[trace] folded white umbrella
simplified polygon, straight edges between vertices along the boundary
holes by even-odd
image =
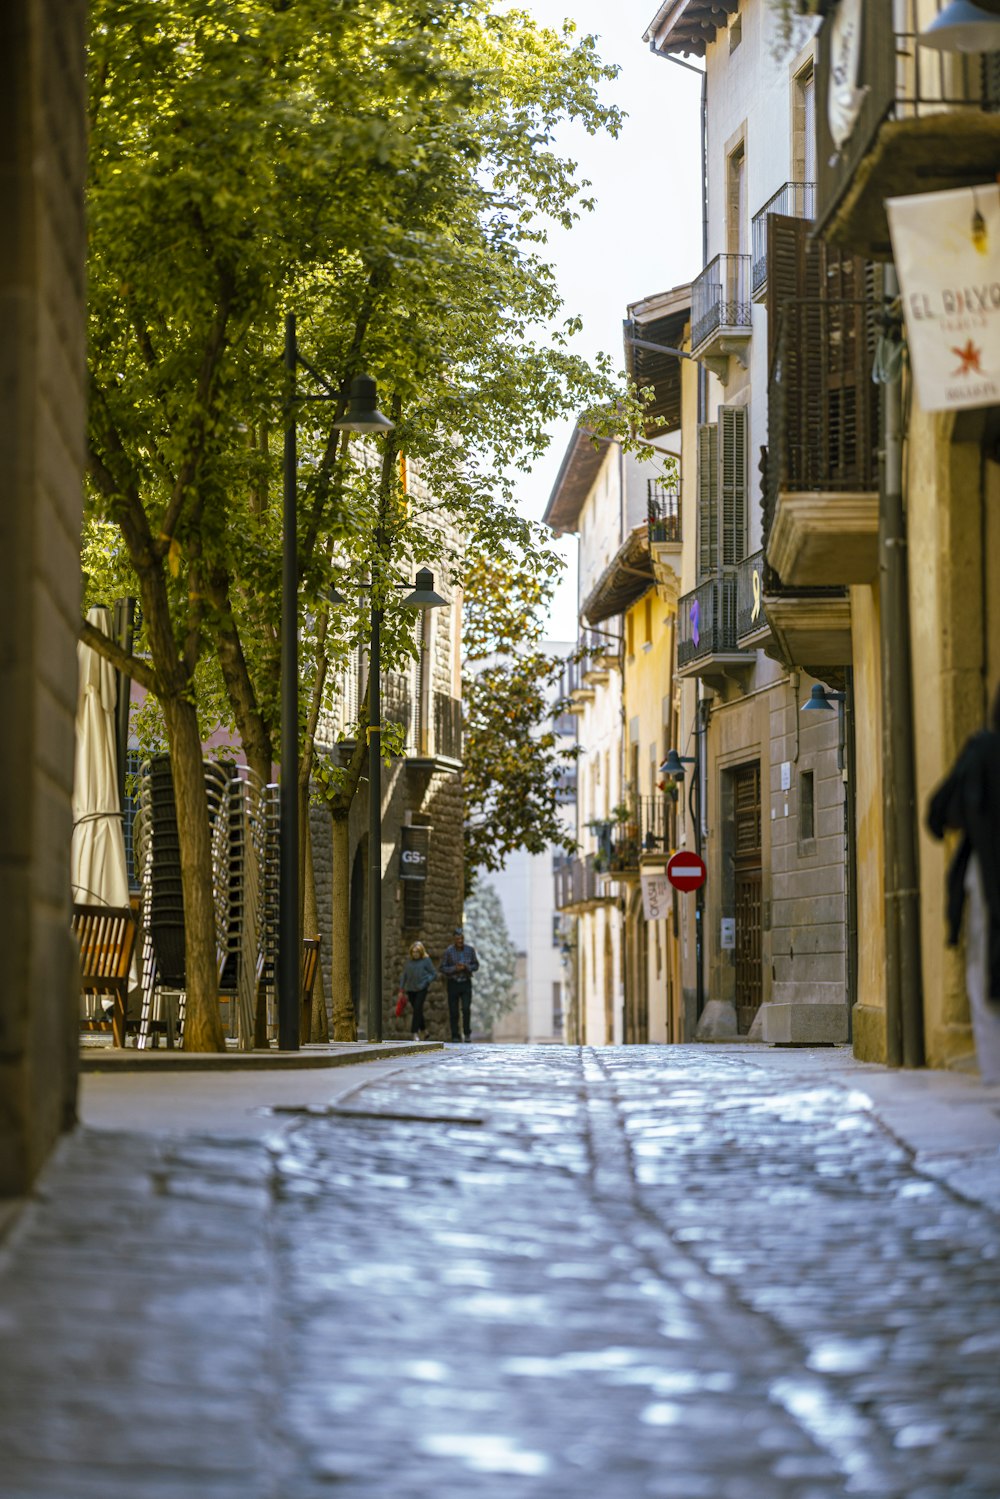
[[[116,699],[115,671],[110,662],[82,643],[77,646],[79,677],[78,704],[75,731],[75,753],[71,863],[71,879],[74,901],[120,908],[130,905],[123,826],[118,789],[115,747],[114,714]],[[88,612],[88,621],[110,637],[111,631],[110,611],[96,606]]]

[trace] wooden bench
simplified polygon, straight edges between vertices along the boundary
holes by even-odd
[[[81,989],[86,994],[105,994],[114,996],[112,1027],[114,1045],[124,1047],[127,1018],[127,1002],[132,957],[136,938],[136,926],[130,909],[105,907],[87,903],[74,903],[72,910],[72,926],[80,947]]]

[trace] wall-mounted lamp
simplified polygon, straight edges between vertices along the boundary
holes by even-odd
[[[987,5],[974,4],[972,0],[950,0],[950,2],[918,36],[919,45],[939,51],[956,51],[964,53],[981,53],[1000,50],[1000,13]]]
[[[666,758],[659,766],[659,773],[666,776],[670,776],[676,780],[683,780],[686,773],[684,768],[685,764],[696,764],[696,758],[680,756],[675,749],[670,749]]]
[[[833,711],[835,704],[846,702],[846,693],[828,690],[821,683],[815,683],[811,689],[808,701],[802,705],[801,711]]]

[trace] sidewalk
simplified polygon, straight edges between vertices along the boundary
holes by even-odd
[[[231,1067],[100,1066],[81,1078],[80,1128],[64,1140],[0,1245],[0,1494],[5,1499],[355,1499],[577,1499],[581,1489],[615,1499],[997,1499],[1000,1093],[963,1074],[901,1073],[857,1063],[846,1049],[784,1051],[752,1046],[579,1048],[386,1046],[362,1066],[329,1065],[325,1049],[267,1067]]]
[[[231,1048],[223,1053],[186,1052],[178,1047],[159,1046],[140,1049],[134,1046],[114,1047],[108,1038],[83,1040],[80,1050],[80,1073],[104,1071],[168,1071],[201,1072],[329,1068],[413,1054],[424,1054],[443,1049],[443,1043],[402,1041],[306,1044],[297,1051],[264,1050],[242,1051]]]

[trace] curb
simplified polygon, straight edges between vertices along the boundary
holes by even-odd
[[[444,1042],[384,1042],[380,1043],[345,1043],[333,1046],[306,1047],[294,1052],[263,1051],[214,1053],[187,1053],[180,1049],[88,1047],[81,1049],[79,1068],[81,1073],[156,1071],[204,1073],[213,1072],[331,1068],[407,1056],[427,1055],[444,1049]]]

